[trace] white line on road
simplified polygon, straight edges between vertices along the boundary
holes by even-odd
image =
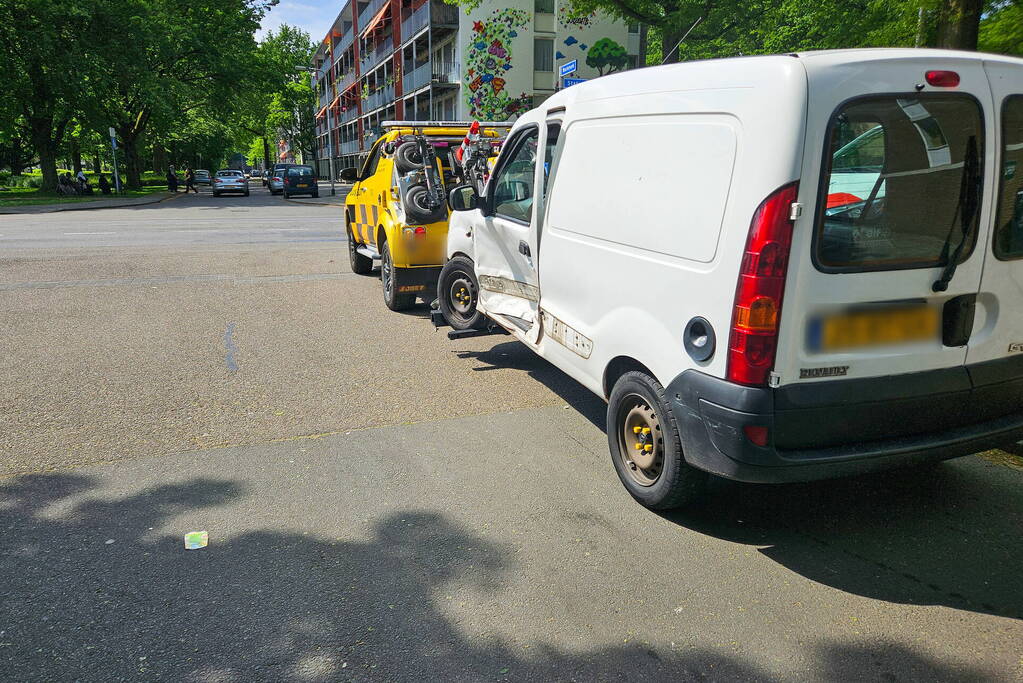
[[[64,235],[110,235],[115,234],[115,232],[65,232]]]

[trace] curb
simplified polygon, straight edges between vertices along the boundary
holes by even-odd
[[[285,201],[305,206],[322,206],[328,208],[344,207],[344,198],[347,194],[339,196],[339,194],[335,194],[335,198],[341,199],[338,203],[308,202],[297,201],[286,197],[282,197]],[[350,192],[353,185],[348,186],[348,192]],[[339,186],[343,187],[345,186],[339,184],[335,186]]]
[[[20,211],[14,208],[6,209],[0,208],[0,214],[5,215],[14,215],[41,214],[70,211],[78,211],[107,209],[128,208],[156,204],[171,200],[179,196],[179,192],[171,195],[127,204],[95,206],[84,205],[76,206],[55,206],[47,208],[48,205],[37,205],[40,210]],[[23,207],[34,209],[38,207]]]

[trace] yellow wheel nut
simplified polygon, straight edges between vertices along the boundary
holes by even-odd
[[[643,430],[642,429],[640,426],[634,426],[633,428],[633,432],[638,434],[639,433]]]
[[[652,444],[647,444],[643,447],[645,452],[650,452],[654,449],[653,448]]]
[[[651,431],[649,427],[643,427],[642,429],[642,433],[645,434],[649,434]]]
[[[643,448],[643,445],[639,443],[637,443],[633,445],[636,450],[639,450]]]

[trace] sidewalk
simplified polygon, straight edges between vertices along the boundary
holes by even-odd
[[[0,208],[0,215],[9,214],[30,214],[101,209],[139,206],[158,203],[174,198],[181,193],[159,192],[143,197],[99,199],[85,202],[77,202],[65,204],[58,203]]]

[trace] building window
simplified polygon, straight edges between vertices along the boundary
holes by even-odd
[[[640,25],[637,23],[630,23],[628,26],[628,33],[633,34],[638,34],[640,31]]]
[[[536,13],[554,13],[554,0],[534,0],[534,8]]]
[[[552,72],[553,70],[553,39],[537,38],[534,41],[534,70]]]

